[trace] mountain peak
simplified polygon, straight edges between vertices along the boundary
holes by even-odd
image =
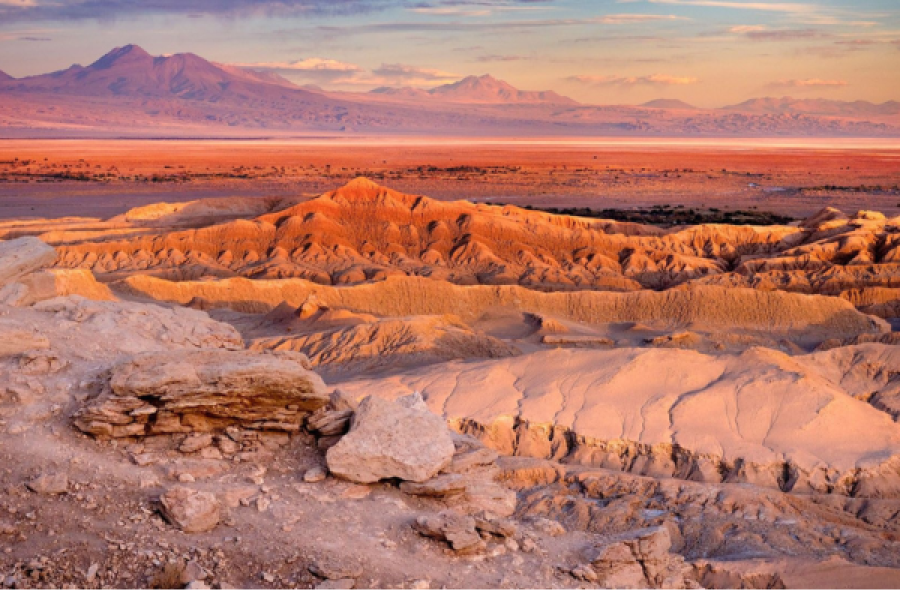
[[[91,67],[98,69],[102,69],[109,68],[122,62],[128,62],[152,59],[153,57],[141,47],[134,44],[129,44],[125,46],[115,48],[93,63]]]
[[[459,83],[466,81],[484,83],[500,83],[505,84],[507,83],[496,78],[489,74],[484,74],[479,76],[474,75],[468,76],[463,79]]]
[[[664,109],[687,110],[697,109],[696,107],[678,99],[670,99],[663,98],[657,99],[642,104],[642,107]]]
[[[6,73],[2,71],[0,71],[0,82],[10,81],[14,80],[14,78]]]
[[[447,101],[460,102],[497,104],[502,103],[527,104],[550,104],[571,105],[578,104],[574,100],[560,95],[552,91],[521,91],[505,81],[496,78],[488,74],[477,76],[469,76],[457,82],[436,87],[426,92],[432,96]]]

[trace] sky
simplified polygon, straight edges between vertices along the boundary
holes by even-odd
[[[17,77],[59,70],[74,63],[89,64],[113,48],[134,42],[155,55],[191,52],[213,61],[275,71],[295,82],[335,90],[364,91],[383,86],[433,87],[471,75],[490,74],[526,91],[551,89],[582,102],[600,104],[635,104],[658,98],[676,98],[701,107],[718,107],[764,96],[883,101],[900,100],[900,0],[800,0],[790,2],[733,0],[0,0],[0,70]]]

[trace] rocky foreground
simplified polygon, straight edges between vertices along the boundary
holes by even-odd
[[[723,228],[717,259],[695,228],[669,235],[618,232],[619,224],[594,225],[522,212],[514,218],[569,227],[627,263],[638,254],[673,247],[703,268],[631,271],[620,262],[606,266],[619,291],[579,291],[571,277],[559,292],[528,288],[506,260],[515,253],[503,240],[503,220],[491,223],[492,259],[465,263],[465,249],[431,279],[400,255],[371,254],[366,261],[395,261],[408,271],[384,281],[341,287],[330,258],[317,263],[327,277],[316,279],[278,253],[257,254],[257,279],[232,279],[250,264],[177,244],[217,244],[223,228],[244,227],[246,244],[271,244],[267,231],[320,219],[320,209],[300,205],[277,217],[160,234],[102,230],[116,248],[85,262],[84,229],[44,223],[46,244],[13,224],[0,248],[0,586],[6,588],[88,587],[455,588],[756,588],[900,586],[900,361],[887,292],[896,263],[897,223],[872,216],[825,215],[794,228]],[[816,269],[832,270],[843,298],[822,296],[817,288],[785,289],[817,281]],[[558,284],[561,272],[588,272],[597,252],[582,266],[561,260],[540,272]],[[340,203],[369,188],[359,183],[311,203]],[[515,273],[517,287],[482,277],[487,266]],[[417,210],[458,210],[419,198]],[[469,263],[473,281],[446,276]],[[323,244],[328,257],[350,250]],[[379,203],[394,197],[378,189]],[[584,285],[597,285],[600,269]]]

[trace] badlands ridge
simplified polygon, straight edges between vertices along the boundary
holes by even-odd
[[[241,531],[248,553],[273,538],[303,547],[309,568],[300,579],[265,572],[272,586],[771,587],[900,584],[900,333],[900,219],[869,212],[847,215],[828,209],[788,226],[687,225],[668,229],[403,194],[361,179],[309,201],[199,201],[140,208],[108,220],[76,219],[0,221],[1,416],[8,481],[77,498],[76,484],[29,480],[42,464],[128,492],[142,507],[156,493],[155,517],[134,521],[138,540],[152,524],[163,536]],[[86,582],[67,572],[27,566],[41,533],[8,527],[0,536],[20,562],[1,559],[9,584]],[[75,528],[81,505],[60,502],[42,509]],[[194,587],[226,580],[203,558],[205,577],[181,575]],[[237,565],[228,577],[242,585],[259,585],[257,575]],[[32,496],[13,494],[2,501],[25,512]],[[103,585],[146,585],[109,572]],[[371,530],[388,531],[389,539],[371,548]],[[250,490],[232,484],[252,466]],[[365,568],[353,561],[364,543]],[[327,543],[344,533],[344,547]],[[310,534],[299,542],[294,526]],[[252,519],[240,507],[256,506]]]

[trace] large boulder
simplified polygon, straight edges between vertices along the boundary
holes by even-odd
[[[104,390],[75,416],[75,425],[83,431],[101,437],[129,437],[150,435],[221,431],[234,424],[248,429],[290,432],[298,431],[309,414],[325,405],[329,398],[324,382],[310,370],[306,356],[291,352],[270,354],[219,349],[146,353],[127,360],[114,367]]]
[[[452,461],[455,450],[452,435],[443,418],[430,412],[419,394],[417,393],[392,401],[372,396],[363,399],[355,413],[350,430],[339,442],[327,451],[326,458],[329,470],[337,476],[360,483],[371,483],[390,478],[398,478],[406,481],[423,482],[435,476]]]
[[[213,494],[179,486],[169,490],[160,497],[161,513],[168,522],[187,533],[199,533],[209,531],[219,523],[221,516],[220,506],[216,498]]]
[[[0,242],[0,287],[23,276],[43,268],[53,265],[57,258],[54,248],[35,237],[22,237],[13,240]]]

